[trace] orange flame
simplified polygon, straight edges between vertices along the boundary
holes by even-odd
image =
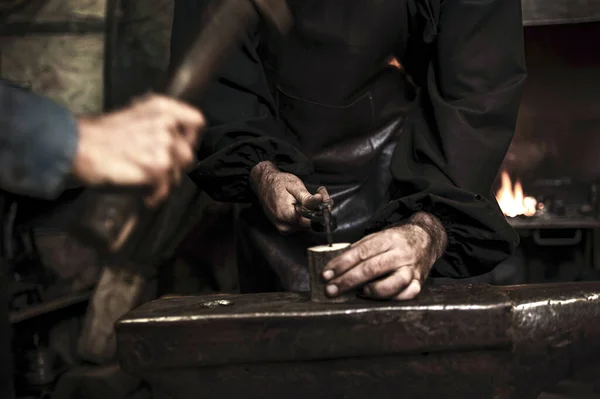
[[[496,198],[504,214],[509,217],[515,217],[521,215],[530,217],[535,215],[537,206],[537,201],[534,197],[524,196],[524,194],[521,182],[517,178],[514,188],[511,179],[507,172],[503,171],[501,175],[501,187],[496,194]]]

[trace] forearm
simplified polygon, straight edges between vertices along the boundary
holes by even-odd
[[[66,109],[48,99],[19,88],[10,86],[0,82],[0,184],[3,189],[17,194],[48,199],[54,198],[60,194],[71,172],[72,163],[78,146],[78,133],[77,122],[72,114]]]
[[[414,263],[420,271],[421,278],[425,279],[434,263],[443,256],[447,246],[448,238],[445,228],[439,219],[431,213],[419,211],[413,214],[399,223],[390,224],[387,229],[399,229],[403,231],[408,245],[414,252],[415,256]]]
[[[249,179],[250,185],[255,194],[259,195],[260,186],[263,181],[268,180],[270,176],[272,176],[280,171],[275,164],[269,161],[262,161],[252,168],[249,175]]]
[[[428,239],[428,244],[423,249],[423,258],[430,266],[443,256],[447,246],[448,240],[447,234],[445,229],[441,222],[437,217],[430,213],[424,212],[415,212],[405,223],[411,225],[425,233]]]

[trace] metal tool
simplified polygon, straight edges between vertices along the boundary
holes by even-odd
[[[332,232],[336,230],[337,226],[337,219],[332,215],[331,210],[333,206],[333,199],[328,199],[319,204],[319,206],[315,208],[309,208],[304,206],[300,203],[296,203],[294,204],[296,212],[311,221],[311,227],[314,231],[326,233],[327,242],[330,247],[333,243]]]
[[[190,94],[198,96],[208,85],[226,57],[240,40],[248,26],[257,22],[260,16],[275,29],[285,35],[294,22],[286,0],[218,0],[206,12],[203,28],[181,63],[166,90],[167,95],[183,100],[189,99]],[[117,252],[136,230],[144,230],[140,225],[152,219],[152,212],[147,209],[143,202],[144,193],[138,190],[131,192],[116,190],[109,192],[105,190],[88,190],[81,198],[82,212],[72,226],[73,234],[77,239],[102,251]]]

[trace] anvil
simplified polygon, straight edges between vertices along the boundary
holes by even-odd
[[[117,323],[118,353],[122,368],[149,381],[157,399],[238,398],[390,398],[399,396],[413,398],[535,398],[544,387],[555,384],[575,369],[599,358],[600,350],[600,282],[495,287],[482,284],[468,285],[427,286],[415,300],[404,302],[380,302],[358,299],[342,304],[311,303],[307,295],[292,293],[196,296],[161,299],[145,304]]]

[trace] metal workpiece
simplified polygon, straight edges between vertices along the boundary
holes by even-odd
[[[342,303],[353,299],[356,295],[355,290],[345,293],[335,297],[329,297],[326,292],[327,283],[323,277],[323,272],[327,263],[345,252],[350,248],[350,243],[333,243],[331,244],[311,247],[307,249],[308,261],[308,266],[310,278],[310,286],[311,290],[310,297],[311,301],[316,302]]]
[[[306,294],[276,293],[241,295],[219,295],[162,299],[146,304],[129,314],[117,324],[118,356],[124,369],[147,380],[156,390],[171,398],[211,397],[210,392],[220,392],[220,397],[270,398],[341,397],[347,398],[388,397],[390,391],[413,397],[471,397],[530,398],[583,365],[598,358],[600,351],[600,282],[496,287],[481,284],[465,285],[429,286],[414,300],[406,302],[381,302],[357,298],[344,304],[314,303]]]

